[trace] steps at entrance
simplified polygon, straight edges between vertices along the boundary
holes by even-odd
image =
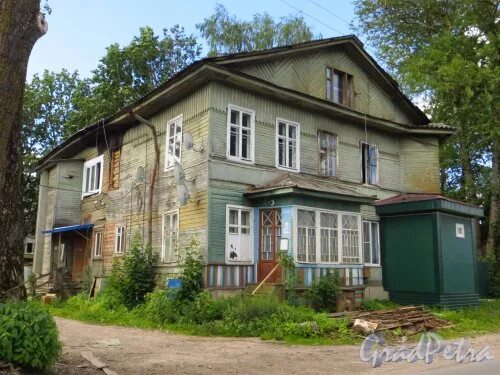
[[[284,299],[285,291],[284,284],[280,283],[264,283],[254,295],[262,295],[275,296],[280,299]],[[256,288],[259,284],[257,283],[251,283],[246,286],[242,294],[251,295]]]

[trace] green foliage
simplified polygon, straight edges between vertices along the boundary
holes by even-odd
[[[193,301],[194,301],[199,293],[203,290],[203,270],[204,264],[203,259],[199,251],[199,242],[192,238],[187,246],[185,250],[185,256],[182,261],[180,278],[181,282],[181,287],[177,294],[177,300],[183,303]]]
[[[306,293],[306,297],[314,308],[318,310],[335,311],[337,298],[340,290],[338,277],[333,272],[329,271],[326,275],[322,276]]]
[[[292,304],[296,303],[297,299],[296,290],[297,278],[297,274],[294,260],[292,255],[281,251],[280,256],[280,263],[284,274],[284,278],[286,297],[288,302]]]
[[[61,347],[58,337],[58,331],[54,321],[49,312],[32,303],[24,303],[16,302],[14,303],[0,303],[0,360],[27,368],[40,369],[45,369],[53,365],[60,355]]]
[[[309,41],[315,37],[311,28],[304,20],[302,16],[295,16],[283,17],[280,21],[276,21],[267,13],[261,13],[254,14],[251,21],[240,20],[233,16],[229,15],[227,9],[221,4],[217,4],[214,14],[207,18],[201,23],[196,25],[202,36],[207,42],[210,47],[209,55],[213,56],[222,53],[232,53],[265,49],[285,45]],[[315,38],[320,38],[320,35]]]
[[[384,300],[365,300],[367,301],[363,301],[362,308],[365,310],[378,310],[392,308],[397,308],[399,305],[396,303],[390,301]]]
[[[83,268],[82,273],[82,279],[81,286],[82,284],[81,292],[83,295],[88,296],[90,295],[91,289],[93,285],[94,278],[92,270],[92,266],[87,265]]]
[[[150,320],[156,324],[161,325],[166,323],[169,324],[177,322],[180,318],[180,313],[177,306],[168,300],[166,292],[164,289],[156,289],[155,291],[146,295],[145,304],[137,309],[136,314]]]
[[[123,305],[128,308],[132,308],[144,302],[145,296],[154,289],[154,282],[153,261],[151,249],[147,248],[143,251],[143,245],[140,235],[136,233],[134,237],[130,248],[124,257],[123,263],[117,258],[114,259],[111,274],[108,280],[108,284],[104,292],[105,300],[111,307],[117,307]]]
[[[500,9],[495,1],[460,0],[449,2],[434,0],[421,0],[417,4],[402,0],[355,0],[355,11],[359,19],[358,30],[364,33],[370,43],[378,48],[380,59],[384,61],[386,66],[399,80],[407,93],[425,104],[433,122],[442,122],[457,127],[457,132],[446,140],[441,147],[442,183],[445,194],[485,207],[486,213],[500,209],[493,206],[495,193],[498,198],[498,169],[492,170],[492,158],[500,152],[500,127],[498,113],[500,73],[498,33]],[[495,233],[489,233],[488,252],[493,253],[495,246]],[[486,234],[489,222],[484,220],[482,233]]]

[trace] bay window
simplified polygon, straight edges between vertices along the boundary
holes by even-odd
[[[338,263],[357,264],[361,263],[361,249],[359,221],[359,215],[355,214],[314,209],[302,208],[296,209],[296,256],[297,262],[310,263]]]
[[[377,222],[363,221],[363,249],[364,263],[370,265],[380,265],[380,253],[379,230],[379,223]]]

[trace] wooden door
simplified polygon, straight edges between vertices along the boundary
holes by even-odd
[[[269,274],[279,261],[278,253],[281,234],[281,209],[262,209],[260,212],[260,229],[259,227],[260,236],[258,272],[258,281],[261,282]],[[270,277],[266,282],[269,283],[274,283],[281,282],[281,268],[279,267]]]

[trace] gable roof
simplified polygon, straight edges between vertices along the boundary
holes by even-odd
[[[363,44],[354,34],[338,37],[318,40],[252,52],[244,52],[204,58],[195,62],[137,100],[111,115],[79,130],[53,149],[38,162],[37,169],[42,169],[46,162],[86,135],[95,135],[101,126],[111,130],[115,127],[123,130],[135,124],[128,116],[131,110],[136,111],[143,117],[148,117],[170,104],[189,94],[193,89],[210,81],[225,76],[232,76],[243,81],[267,86],[286,94],[294,95],[296,100],[307,100],[320,103],[325,102],[325,100],[279,86],[269,82],[233,69],[231,65],[242,61],[259,60],[278,57],[291,53],[297,53],[339,45],[350,46],[364,57],[364,61],[368,61],[378,76],[384,78],[398,96],[410,106],[414,116],[422,121],[416,121],[417,125],[404,125],[398,124],[368,115],[368,121],[384,121],[388,124],[394,124],[398,127],[407,129],[414,133],[426,133],[432,131],[441,136],[451,134],[455,128],[443,124],[435,125],[400,91],[397,84],[376,62],[363,48]],[[336,111],[357,114],[352,110],[331,102],[323,103],[323,108],[327,105]],[[266,89],[262,91],[270,91]]]

